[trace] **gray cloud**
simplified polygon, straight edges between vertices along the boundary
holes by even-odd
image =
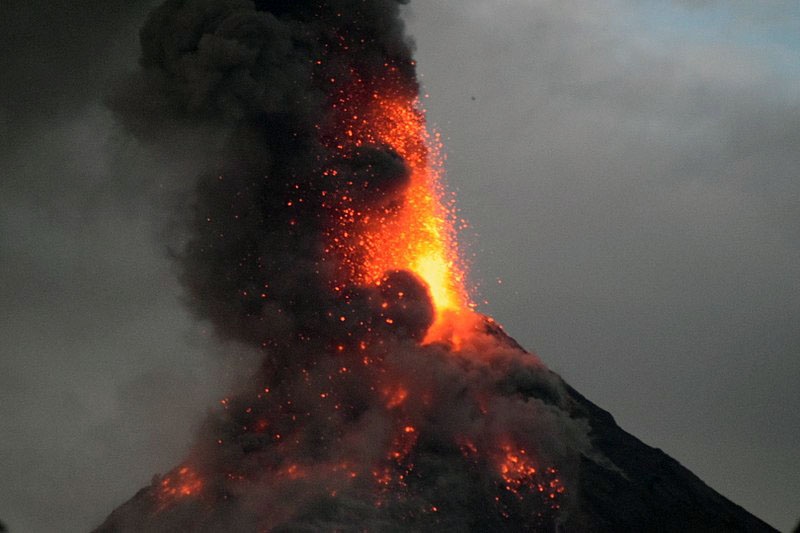
[[[0,430],[5,436],[1,445],[3,486],[0,492],[0,516],[10,531],[85,531],[156,472],[165,470],[185,453],[189,436],[206,409],[219,395],[238,365],[221,369],[201,326],[193,325],[178,301],[179,290],[161,238],[162,227],[188,166],[186,157],[147,150],[123,135],[102,101],[109,81],[135,63],[135,38],[147,2],[11,2],[3,3],[1,21],[3,75],[0,107],[3,133],[0,137],[0,297],[6,309],[0,318]]]
[[[412,11],[411,32],[417,36],[419,62],[431,115],[446,138],[449,180],[458,188],[461,208],[478,232],[474,270],[490,303],[488,309],[525,346],[536,348],[546,363],[587,395],[612,411],[627,429],[673,455],[717,489],[782,529],[788,529],[796,518],[799,486],[789,473],[799,469],[792,443],[798,440],[797,398],[800,297],[796,282],[800,269],[798,242],[798,104],[791,78],[770,59],[782,49],[736,41],[667,40],[636,17],[648,8],[632,2],[505,3],[447,2],[437,6],[417,5]],[[753,15],[747,7],[732,8],[738,20]]]

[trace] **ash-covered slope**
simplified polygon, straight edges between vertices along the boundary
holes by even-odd
[[[611,415],[588,400],[572,387],[566,386],[575,405],[574,416],[587,418],[591,428],[590,435],[593,446],[612,462],[612,466],[582,457],[579,484],[581,507],[581,520],[566,524],[565,531],[662,531],[687,532],[691,531],[740,532],[776,531],[772,527],[715,491],[682,465],[659,449],[650,447],[618,426]]]
[[[418,464],[407,470],[409,483],[395,486],[396,497],[419,507],[420,503],[437,512],[409,512],[408,507],[383,507],[368,498],[324,498],[304,507],[299,516],[276,521],[281,525],[264,528],[262,514],[283,514],[282,504],[297,513],[300,495],[287,491],[284,501],[264,498],[273,509],[245,512],[237,495],[220,490],[216,493],[166,502],[163,496],[164,478],[159,477],[112,513],[94,533],[146,531],[242,531],[459,531],[692,532],[696,531],[739,532],[776,531],[768,525],[704,484],[699,478],[660,450],[648,446],[619,427],[611,415],[591,402],[549,370],[539,366],[540,378],[523,380],[512,376],[516,371],[512,365],[502,367],[508,380],[500,379],[510,394],[524,398],[525,402],[545,405],[565,411],[577,427],[587,427],[590,444],[579,455],[576,468],[563,470],[564,477],[570,478],[566,494],[557,494],[561,507],[542,507],[538,501],[533,509],[511,506],[504,498],[510,495],[500,483],[497,497],[492,498],[484,484],[474,481],[480,474],[478,468],[465,478],[452,477],[452,470],[465,468],[462,456],[442,443],[415,444],[427,449],[417,456],[418,463],[440,463],[435,467]],[[499,343],[491,346],[494,353],[506,350],[536,362],[536,357],[525,352],[497,326],[487,323],[484,333]],[[441,493],[449,487],[454,494],[453,479],[466,486],[464,493],[456,496]]]

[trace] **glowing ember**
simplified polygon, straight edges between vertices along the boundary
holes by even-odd
[[[373,470],[373,477],[379,488],[380,495],[375,504],[379,507],[385,505],[392,499],[401,498],[404,491],[408,489],[408,479],[416,467],[410,457],[416,445],[419,436],[416,427],[409,425],[405,425],[397,428],[395,436],[390,445],[390,451],[381,465]]]
[[[503,484],[502,488],[520,501],[537,494],[544,505],[554,512],[560,508],[559,497],[565,492],[565,488],[558,477],[558,472],[554,467],[538,468],[526,450],[521,448],[517,449],[507,445],[502,447],[504,454],[500,462],[499,471]],[[497,502],[501,503],[502,499],[498,497]],[[541,507],[537,510],[541,513]]]
[[[399,386],[391,389],[384,390],[384,394],[387,398],[387,408],[392,409],[401,406],[405,401],[408,395],[408,391],[404,388]]]
[[[158,486],[158,497],[161,509],[165,508],[169,506],[179,499],[199,495],[203,488],[203,482],[200,476],[194,470],[187,466],[182,466],[160,480]]]

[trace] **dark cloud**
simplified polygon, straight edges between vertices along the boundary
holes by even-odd
[[[135,36],[148,2],[10,2],[0,8],[3,76],[1,93],[0,180],[0,297],[9,311],[0,318],[0,387],[2,399],[0,431],[15,438],[3,439],[2,456],[16,458],[0,467],[4,480],[0,498],[0,514],[11,531],[82,531],[101,520],[106,510],[126,497],[131,487],[148,481],[153,472],[166,469],[186,451],[186,438],[202,415],[196,407],[210,404],[225,386],[228,372],[217,366],[207,342],[192,345],[189,336],[202,336],[180,308],[174,274],[156,237],[184,170],[192,167],[179,154],[148,151],[123,134],[102,102],[109,81],[135,63]],[[158,376],[161,387],[150,388],[150,403],[131,403],[133,397],[120,392],[146,374]],[[142,420],[161,419],[158,427],[142,424]],[[128,417],[136,422],[136,428],[125,425]],[[188,360],[193,370],[183,372]]]
[[[193,300],[191,306],[201,318],[211,319],[220,335],[260,345],[340,328],[339,316],[363,313],[341,309],[342,301],[325,296],[336,282],[337,267],[324,256],[326,231],[338,213],[327,193],[353,196],[360,217],[369,214],[371,204],[383,205],[383,196],[401,187],[408,177],[402,161],[385,146],[364,148],[342,158],[326,139],[342,118],[335,108],[342,87],[350,91],[356,85],[414,95],[417,89],[409,47],[397,15],[400,4],[394,0],[375,2],[334,2],[318,6],[312,3],[274,4],[245,1],[167,2],[153,11],[141,31],[142,50],[141,67],[115,93],[111,105],[130,129],[151,142],[165,143],[163,132],[190,130],[225,131],[221,152],[210,162],[197,188],[188,244],[181,252],[182,278]],[[353,294],[351,301],[377,299],[379,295]],[[335,178],[322,170],[333,164],[338,169]],[[343,190],[341,183],[350,181],[350,189]],[[387,74],[390,64],[397,74]]]
[[[45,3],[10,0],[2,5],[3,16],[0,25],[3,37],[3,46],[0,57],[4,72],[14,74],[4,76],[0,83],[2,98],[0,105],[6,120],[15,131],[26,122],[35,119],[62,118],[72,114],[81,103],[102,98],[110,75],[127,67],[119,60],[121,55],[129,57],[129,43],[120,38],[127,34],[148,2],[143,0],[133,1],[114,0],[107,2],[87,0],[75,2],[61,0]]]

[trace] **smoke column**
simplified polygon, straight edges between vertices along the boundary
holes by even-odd
[[[441,184],[438,140],[426,130],[409,42],[404,33],[398,0],[168,0],[153,11],[141,32],[141,66],[116,92],[111,106],[136,136],[166,148],[183,137],[204,138],[207,149],[197,157],[208,164],[195,186],[186,245],[176,254],[189,306],[199,319],[210,321],[218,338],[251,347],[262,355],[261,368],[226,399],[205,422],[187,459],[113,514],[98,531],[454,530],[553,530],[572,510],[571,492],[581,453],[589,453],[586,423],[569,417],[569,400],[560,380],[504,334],[498,324],[472,311],[456,241],[457,219]]]

